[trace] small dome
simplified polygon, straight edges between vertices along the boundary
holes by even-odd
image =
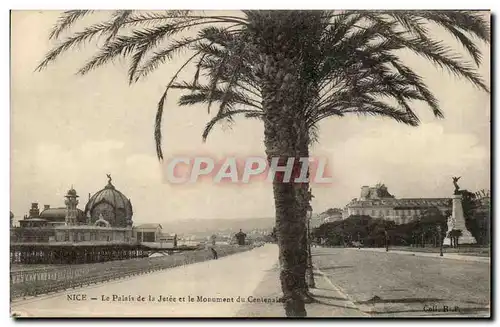
[[[44,210],[40,213],[39,217],[46,220],[50,222],[64,222],[66,217],[67,209],[68,208],[62,207],[60,208],[49,208]],[[85,224],[86,222],[86,217],[83,211],[79,209],[77,209],[78,213],[77,214],[77,222],[80,224]]]
[[[85,208],[85,215],[91,218],[91,224],[96,223],[99,219],[103,219],[109,222],[112,227],[123,227],[132,226],[132,218],[133,212],[131,202],[124,194],[117,190],[111,182],[111,176],[108,174],[108,184],[101,190],[95,193],[89,200]]]
[[[77,196],[77,194],[76,190],[72,187],[69,191],[68,189],[67,196]]]

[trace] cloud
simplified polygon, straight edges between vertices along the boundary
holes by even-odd
[[[93,193],[106,184],[106,173],[116,173],[118,178],[130,172],[123,154],[124,143],[112,140],[104,140],[102,141],[90,141],[71,147],[64,147],[57,144],[41,143],[31,152],[24,151],[20,152],[13,151],[12,158],[12,178],[13,210],[26,211],[28,203],[38,201],[57,206],[63,206],[62,197],[72,184],[82,197],[89,192]]]
[[[352,198],[359,196],[359,188],[364,185],[372,185],[378,182],[384,182],[397,196],[416,197],[448,196],[451,188],[450,176],[464,175],[463,181],[464,185],[472,189],[480,185],[486,188],[489,178],[489,172],[486,168],[490,156],[488,147],[479,144],[477,138],[474,134],[461,133],[445,133],[442,126],[436,123],[428,123],[416,128],[411,128],[404,126],[394,126],[389,129],[374,128],[365,130],[343,142],[336,143],[332,146],[320,145],[317,150],[316,155],[324,155],[330,158],[335,183],[329,191],[320,190],[321,193],[329,194],[330,198],[338,200],[342,205]]]

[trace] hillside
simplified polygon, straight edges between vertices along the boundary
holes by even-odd
[[[244,231],[250,231],[256,229],[265,229],[271,231],[275,224],[275,218],[242,218],[240,219],[194,219],[182,220],[174,222],[168,222],[162,223],[163,231],[167,233],[188,234],[202,234],[227,231],[228,232],[237,232],[240,228]]]

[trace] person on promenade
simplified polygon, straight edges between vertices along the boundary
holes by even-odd
[[[211,250],[213,255],[213,259],[218,259],[218,255],[216,250],[212,247],[211,246]]]

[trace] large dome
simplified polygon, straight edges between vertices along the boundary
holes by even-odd
[[[117,190],[111,182],[111,176],[108,174],[108,184],[101,190],[95,193],[89,200],[85,208],[85,215],[90,218],[91,224],[95,224],[97,220],[104,219],[109,223],[111,227],[125,227],[132,226],[132,218],[133,212],[130,200],[124,194]]]

